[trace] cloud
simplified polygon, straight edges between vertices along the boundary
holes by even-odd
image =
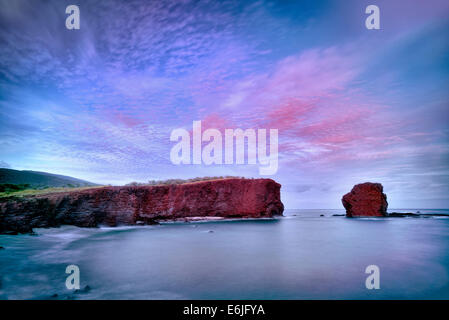
[[[60,1],[20,0],[14,1],[0,0],[0,156],[20,168],[47,170],[101,182],[135,180],[144,181],[152,177],[165,178],[190,174],[255,175],[253,168],[231,166],[183,168],[171,165],[169,158],[171,130],[181,127],[191,129],[192,120],[202,120],[203,128],[279,128],[280,168],[276,177],[291,193],[299,193],[292,181],[301,181],[301,186],[312,186],[308,192],[321,201],[322,197],[348,189],[359,178],[386,180],[389,188],[434,180],[432,190],[439,194],[442,181],[423,173],[439,172],[445,177],[448,163],[447,102],[447,26],[441,22],[449,7],[446,2],[417,3],[403,7],[390,1],[381,1],[382,32],[368,32],[364,27],[360,1],[329,6],[302,2],[289,4],[264,1],[100,1],[79,0],[81,12],[81,30],[75,31],[65,29],[65,3]],[[319,187],[324,181],[333,188]]]
[[[0,160],[0,168],[11,168],[11,166],[7,163],[5,162]]]
[[[308,191],[312,189],[314,187],[311,185],[296,185],[295,187],[295,191],[298,193],[303,193]]]

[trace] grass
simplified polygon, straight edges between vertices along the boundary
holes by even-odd
[[[63,192],[79,191],[97,188],[107,187],[105,186],[94,186],[78,187],[71,185],[64,187],[46,187],[32,188],[27,184],[16,185],[12,184],[0,184],[0,198],[17,197],[22,197],[40,195]],[[237,178],[238,179],[245,179],[244,177],[230,176],[216,176],[212,177],[199,177],[188,179],[178,179],[156,180],[151,180],[146,183],[131,182],[125,186],[157,186],[166,185],[185,184],[189,184],[204,181],[231,179]]]
[[[230,176],[216,176],[212,177],[206,176],[208,177],[199,177],[187,179],[178,179],[156,180],[151,180],[146,183],[132,182],[128,184],[125,185],[128,186],[146,186],[167,185],[182,184],[186,184],[204,181],[218,180],[229,179],[245,179],[244,177]]]
[[[86,187],[50,187],[46,188],[34,189],[31,188],[22,190],[12,191],[8,191],[0,192],[0,198],[15,197],[21,197],[39,195],[51,193],[63,192],[76,191],[80,191],[89,189],[105,187],[103,186],[88,186]]]
[[[15,184],[3,183],[5,184],[0,184],[0,193],[10,193],[24,190],[30,188],[30,185],[28,184]]]

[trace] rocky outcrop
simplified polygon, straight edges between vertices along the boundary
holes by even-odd
[[[379,183],[372,183],[369,182],[355,185],[350,192],[344,195],[342,199],[342,203],[346,210],[346,216],[351,217],[374,216],[379,217],[386,216],[388,204],[387,201],[387,196],[383,192],[383,186]]]
[[[406,213],[402,212],[393,212],[388,214],[387,216],[390,217],[409,218],[424,218],[443,217],[449,217],[449,214],[441,213],[430,213],[422,214],[418,211],[417,213],[413,213],[407,212]]]
[[[280,199],[280,189],[281,185],[270,179],[220,179],[175,185],[145,186],[105,187],[94,188],[80,191],[63,192],[20,198],[11,198],[0,200],[0,232],[18,232],[22,233],[31,232],[32,228],[43,227],[53,227],[63,225],[73,225],[81,227],[93,227],[103,224],[110,226],[122,225],[149,224],[155,223],[159,220],[168,220],[192,217],[256,218],[282,215],[284,207]]]

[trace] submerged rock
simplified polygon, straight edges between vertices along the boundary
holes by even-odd
[[[80,227],[95,227],[101,224],[112,226],[122,225],[153,224],[158,221],[197,217],[250,218],[271,217],[275,215],[282,215],[284,207],[280,199],[280,191],[281,185],[270,179],[246,179],[232,178],[173,185],[108,187],[104,187],[46,194],[19,198],[0,198],[0,233],[23,233],[32,232],[33,228],[46,227],[56,227],[62,225],[74,225]]]
[[[87,293],[91,291],[91,287],[88,285],[87,285],[82,289],[78,289],[73,292],[76,294],[82,294]]]
[[[440,213],[442,214],[432,213],[425,214],[417,213],[405,213],[393,212],[386,215],[389,217],[398,217],[403,218],[407,217],[422,218],[441,217],[449,217],[449,214]]]
[[[31,233],[32,231],[32,229],[24,226],[23,228],[19,228],[16,230],[1,230],[1,227],[0,230],[0,234],[7,235],[17,235],[19,233]],[[1,220],[1,216],[0,218]]]
[[[393,212],[388,214],[388,217],[419,217],[420,215],[421,214],[409,213],[403,213]]]
[[[343,206],[346,208],[346,217],[361,217],[366,216],[370,217],[374,216],[381,217],[386,216],[388,204],[387,201],[387,196],[383,192],[383,186],[379,183],[372,183],[369,182],[355,185],[350,192],[344,195],[342,199]]]

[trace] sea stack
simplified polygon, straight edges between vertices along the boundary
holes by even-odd
[[[343,206],[346,208],[346,217],[382,217],[387,215],[387,208],[388,206],[386,194],[383,193],[383,184],[366,182],[364,183],[355,185],[350,192],[344,195],[342,199]]]
[[[27,233],[38,227],[56,227],[62,225],[73,225],[81,227],[95,227],[102,224],[110,226],[152,224],[164,220],[188,219],[201,217],[232,218],[256,218],[271,217],[275,215],[282,215],[284,207],[280,199],[280,191],[281,185],[270,179],[250,179],[230,178],[169,185],[112,187],[101,187],[78,191],[61,192],[18,198],[0,199],[0,233],[11,232]]]

